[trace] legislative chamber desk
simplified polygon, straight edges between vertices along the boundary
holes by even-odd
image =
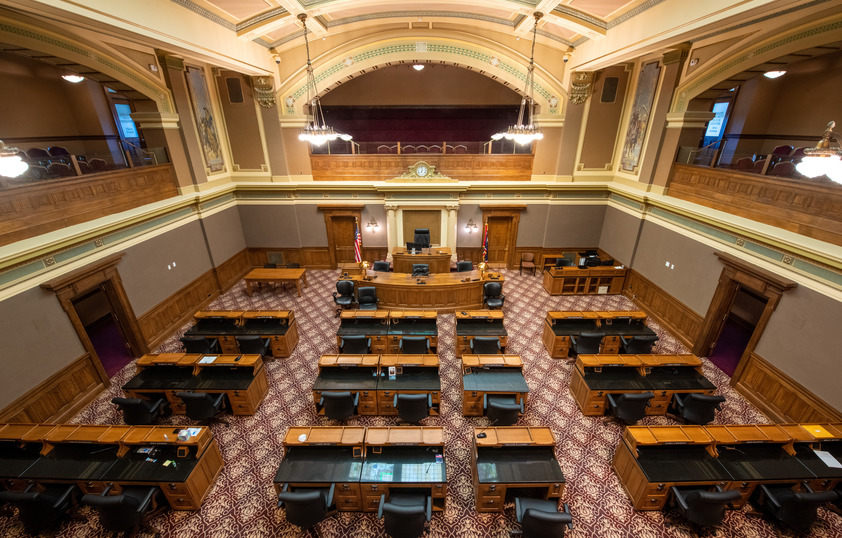
[[[655,332],[645,324],[647,317],[643,311],[548,311],[545,321],[542,338],[545,347],[552,358],[567,358],[571,347],[570,336],[577,336],[584,332],[601,332],[605,334],[601,342],[600,353],[613,354],[619,353],[621,344],[621,337],[644,336],[656,336]]]
[[[464,354],[473,354],[469,343],[475,336],[490,337],[497,337],[503,354],[507,345],[507,338],[508,334],[504,326],[504,315],[502,310],[468,310],[456,312],[456,356],[460,357]]]
[[[546,427],[523,427],[510,426],[504,427],[473,428],[472,473],[476,498],[476,508],[478,512],[502,512],[505,502],[515,496],[520,496],[556,500],[561,497],[566,482],[554,452],[555,440],[551,429]]]
[[[453,273],[433,273],[426,277],[414,277],[410,273],[390,272],[376,272],[374,277],[349,276],[348,279],[353,280],[357,289],[361,287],[375,287],[379,301],[377,308],[434,310],[441,312],[451,312],[459,310],[481,308],[483,303],[483,285],[488,281],[504,283],[505,278],[498,273],[486,272],[483,276],[478,270],[469,272]]]
[[[628,270],[624,267],[620,268],[601,266],[585,268],[571,267],[551,267],[546,269],[543,274],[543,286],[550,295],[579,295],[602,294],[621,294]]]
[[[252,296],[253,292],[252,290],[253,284],[260,283],[274,284],[279,283],[283,284],[287,283],[291,283],[295,285],[299,297],[301,297],[301,286],[302,282],[307,287],[306,269],[302,268],[256,268],[247,273],[244,278],[246,286],[246,292],[248,296]]]
[[[600,416],[604,414],[607,403],[607,395],[614,393],[638,393],[653,392],[654,396],[646,410],[647,415],[665,415],[674,394],[698,393],[710,395],[715,393],[716,386],[702,375],[702,360],[692,354],[672,355],[665,354],[649,355],[596,355],[581,354],[577,358],[569,386],[574,399],[585,416]]]
[[[270,351],[273,358],[287,357],[291,355],[299,339],[297,324],[293,311],[199,311],[194,314],[194,325],[186,331],[185,336],[201,336],[207,338],[217,338],[221,347],[221,352],[225,354],[233,354],[240,353],[236,339],[237,336],[259,336],[264,339],[270,339]]]
[[[431,351],[435,353],[438,342],[437,317],[436,311],[422,311],[418,310],[408,311],[362,310],[343,310],[340,315],[340,326],[337,332],[337,346],[341,348],[341,341],[343,336],[353,336],[360,335],[371,339],[371,352],[376,354],[387,353],[401,353],[400,341],[405,336],[424,336],[428,341]]]
[[[441,383],[439,375],[439,359],[437,355],[423,355],[402,354],[398,355],[322,355],[319,360],[319,371],[313,386],[313,398],[318,414],[324,414],[324,409],[319,405],[322,391],[349,391],[353,394],[359,394],[358,411],[359,415],[397,415],[397,410],[393,406],[395,394],[427,394],[431,396],[432,402],[431,415],[439,415]],[[395,373],[390,375],[390,369]]]
[[[412,273],[412,268],[413,264],[427,264],[429,267],[429,273],[449,273],[450,269],[452,253],[450,247],[435,247],[422,249],[414,254],[402,247],[395,247],[392,252],[392,260],[394,273]]]
[[[165,395],[174,414],[185,414],[186,406],[175,394],[181,391],[190,391],[204,393],[225,393],[231,408],[231,412],[236,415],[252,415],[268,393],[268,381],[261,356],[256,354],[248,355],[209,355],[178,353],[146,354],[136,362],[137,374],[122,387],[128,398],[148,398],[153,395]]]
[[[0,424],[0,478],[5,489],[23,491],[31,484],[75,483],[83,493],[99,494],[110,485],[112,494],[119,494],[122,487],[145,485],[159,486],[172,508],[178,510],[197,510],[207,495],[223,464],[221,453],[210,429],[205,427],[25,424]],[[179,441],[179,432],[187,437]]]
[[[522,403],[525,410],[529,389],[522,372],[523,361],[519,355],[474,355],[466,354],[461,357],[462,366],[463,416],[480,416],[484,415],[483,404],[484,397],[505,396],[513,396],[516,403]]]
[[[378,510],[381,494],[388,501],[391,493],[402,489],[423,490],[432,497],[432,508],[436,511],[444,511],[447,486],[443,431],[440,427],[409,427],[290,427],[284,439],[285,454],[280,464],[274,480],[276,491],[280,492],[285,484],[291,487],[328,487],[335,483],[334,499],[338,510],[373,512]]]
[[[613,467],[636,510],[660,510],[666,505],[672,486],[700,485],[739,491],[742,497],[733,503],[735,509],[743,506],[759,484],[791,484],[799,491],[807,484],[815,491],[833,489],[842,477],[842,469],[830,467],[820,459],[814,450],[824,450],[839,461],[842,456],[842,424],[689,426],[630,426],[626,428],[613,459]]]

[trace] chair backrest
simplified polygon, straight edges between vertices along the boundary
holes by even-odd
[[[401,147],[401,152],[404,153],[415,153],[415,146],[411,145],[405,145]]]
[[[534,253],[528,252],[524,252],[521,257],[521,261],[524,262],[533,262],[534,258]]]
[[[31,491],[22,492],[16,491],[0,491],[0,504],[7,503],[15,505],[18,509],[18,517],[29,532],[36,533],[58,522],[72,505],[72,495],[76,490],[76,485],[49,485],[41,492]]]
[[[86,161],[80,161],[77,161],[77,165],[78,165],[81,173],[83,174],[87,174],[93,172],[92,168],[91,167]]]
[[[396,394],[394,404],[400,418],[405,421],[414,423],[419,421],[428,416],[429,412],[429,407],[428,402],[430,398],[428,394]]]
[[[152,504],[148,501],[160,490],[156,488],[125,488],[122,494],[105,496],[89,494],[82,498],[82,503],[98,508],[100,526],[115,532],[123,532],[130,531],[139,525],[143,519],[145,512]]]
[[[823,491],[821,492],[805,492],[799,493],[791,492],[791,494],[786,492],[778,498],[781,506],[780,510],[776,515],[780,521],[798,531],[806,532],[812,524],[817,519],[817,508],[836,499],[837,497],[834,491]]]
[[[161,413],[162,403],[158,403],[157,406],[155,401],[150,402],[139,398],[114,398],[110,401],[119,406],[123,413],[124,422],[129,425],[147,425],[152,424]]]
[[[429,264],[412,264],[412,276],[429,276]]]
[[[770,175],[781,177],[793,177],[795,173],[796,169],[794,163],[790,161],[785,161],[776,163],[768,173]]]
[[[530,537],[563,537],[567,526],[572,522],[572,517],[569,513],[563,512],[546,512],[541,510],[527,509],[524,513],[521,523],[523,536],[526,538]]]
[[[400,341],[400,349],[402,353],[409,354],[426,354],[430,352],[429,340],[423,336],[403,336]]]
[[[499,340],[497,337],[489,337],[475,336],[470,342],[471,351],[476,354],[498,354],[502,352]]]
[[[186,407],[186,414],[191,420],[204,421],[211,419],[221,410],[224,397],[223,393],[218,394],[187,392],[177,392],[176,396],[182,400]]]
[[[575,349],[574,349],[577,354],[590,354],[599,353],[600,345],[605,334],[601,332],[583,332],[576,338]]]
[[[423,228],[416,228],[414,231],[414,237],[413,242],[420,243],[422,248],[430,247],[430,233],[429,229]]]
[[[683,403],[680,412],[683,419],[690,423],[702,425],[712,422],[715,416],[715,412],[726,399],[723,395],[707,395],[691,393],[681,396]]]
[[[350,391],[326,391],[321,393],[321,397],[324,399],[323,404],[326,417],[336,420],[341,420],[354,415],[356,411],[354,403],[354,397]]]
[[[67,165],[63,163],[54,162],[49,164],[47,168],[52,175],[60,177],[66,177],[75,176],[75,172]]]
[[[735,169],[739,169],[743,170],[752,168],[754,162],[752,158],[748,157],[744,157],[737,160],[734,166]]]
[[[403,505],[388,503],[384,503],[382,509],[384,520],[384,529],[387,535],[393,538],[405,538],[420,537],[423,533],[426,520],[426,510],[424,505]]]
[[[278,500],[283,503],[285,508],[287,521],[292,524],[306,529],[314,526],[323,520],[326,516],[328,512],[328,507],[323,492],[316,490],[315,491],[289,492],[283,492],[279,494]]]
[[[66,148],[59,146],[54,146],[47,148],[47,151],[51,157],[67,157],[71,155]]]
[[[773,149],[772,153],[773,155],[788,156],[793,151],[793,146],[789,145],[779,145]]]
[[[465,260],[457,262],[457,272],[466,272],[473,271],[473,265],[472,261],[468,260]]]
[[[341,337],[340,353],[347,354],[366,354],[370,353],[371,340],[364,335],[349,335]]]
[[[495,297],[499,297],[502,293],[502,284],[499,282],[486,282],[483,287],[484,298]]]
[[[376,288],[372,287],[361,287],[358,291],[358,301],[360,309],[376,309],[378,300],[377,299]]]
[[[753,165],[752,166],[752,170],[757,171],[762,170],[766,163],[766,159],[760,159],[756,161],[755,161]]]
[[[519,417],[521,409],[521,405],[515,402],[502,402],[490,398],[486,411],[486,415],[493,426],[507,426],[515,424]]]
[[[337,282],[336,287],[337,292],[342,296],[353,296],[354,290],[354,282],[350,280],[341,280]]]
[[[186,353],[194,353],[207,354],[212,353],[212,342],[203,336],[186,336],[179,339],[182,343]]]
[[[611,412],[615,417],[627,424],[633,424],[645,416],[645,411],[649,402],[655,395],[651,392],[643,393],[632,393],[610,394],[608,400],[610,402]]]
[[[95,171],[104,171],[110,168],[109,164],[103,159],[98,158],[94,158],[89,161],[91,168]]]
[[[390,270],[390,266],[389,262],[385,261],[374,261],[373,268],[374,271],[387,272]]]
[[[650,354],[655,344],[659,338],[655,335],[643,335],[641,336],[633,336],[629,339],[626,339],[623,347],[624,353],[631,354]]]
[[[585,261],[585,266],[588,267],[594,267],[601,266],[602,262],[602,260],[596,256],[590,256],[592,257],[587,257]]]
[[[265,263],[263,266],[263,268],[269,268],[273,269],[277,268],[277,264],[275,263]]]
[[[711,526],[718,525],[724,517],[725,510],[728,504],[740,499],[741,495],[738,490],[714,491],[708,491],[704,489],[694,489],[687,491],[680,488],[673,488],[672,492],[676,497],[676,505],[682,517],[699,526]]]
[[[268,350],[270,339],[265,339],[258,335],[238,335],[236,338],[237,345],[240,353],[266,355]]]

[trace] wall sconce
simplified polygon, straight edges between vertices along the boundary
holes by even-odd
[[[471,233],[479,228],[478,227],[476,223],[471,219],[470,218],[468,222],[466,225],[465,229],[470,233]]]
[[[367,230],[372,231],[370,232],[375,232],[376,230],[379,226],[373,216],[372,216],[369,222],[368,222],[366,226]]]

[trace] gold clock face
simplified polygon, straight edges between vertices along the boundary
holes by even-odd
[[[428,174],[429,170],[426,165],[421,165],[417,166],[415,171],[417,176],[424,177]]]

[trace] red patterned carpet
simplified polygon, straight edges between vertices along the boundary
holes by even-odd
[[[299,531],[287,523],[276,502],[272,481],[283,453],[281,442],[290,425],[331,424],[315,416],[310,389],[317,372],[319,354],[336,352],[335,333],[338,327],[331,296],[336,280],[337,272],[308,270],[309,285],[299,299],[294,292],[266,289],[247,298],[242,282],[209,306],[214,309],[293,309],[299,322],[300,342],[291,358],[266,363],[271,390],[254,417],[228,417],[231,427],[213,426],[226,464],[200,511],[168,511],[152,522],[166,537],[297,536]],[[567,389],[573,365],[549,358],[541,342],[542,325],[547,310],[625,310],[635,306],[622,296],[583,296],[551,297],[542,289],[540,276],[520,276],[512,270],[506,273],[505,323],[509,334],[509,352],[523,356],[525,375],[531,390],[527,410],[519,425],[550,425],[557,439],[556,453],[567,480],[563,501],[569,503],[575,524],[571,537],[690,537],[687,526],[665,527],[662,512],[634,512],[610,466],[622,429],[618,424],[604,424],[601,418],[584,418]],[[434,514],[428,537],[504,537],[516,526],[510,505],[503,514],[478,514],[475,510],[470,468],[471,426],[488,426],[487,418],[466,418],[461,415],[460,368],[454,353],[454,315],[441,315],[438,323],[442,386],[442,416],[425,418],[424,425],[441,425],[445,430],[448,491],[446,512]],[[728,378],[717,368],[705,360],[704,372],[728,399],[715,423],[767,422],[764,416],[728,386]],[[323,522],[319,527],[322,537],[384,537],[382,523],[373,515],[345,512]],[[129,364],[113,380],[113,386],[73,419],[79,423],[119,424],[123,421],[109,399],[122,393],[119,387],[134,375],[134,364]],[[759,517],[748,518],[743,511],[729,511],[717,536],[763,538],[777,536],[781,529]],[[109,535],[98,527],[96,515],[84,508],[89,521],[65,523],[58,537],[97,537]],[[811,537],[842,536],[842,517],[822,509]],[[678,341],[655,323],[649,323],[661,338],[654,352],[669,353],[688,352]],[[16,519],[0,517],[0,535],[23,536],[23,530]],[[371,417],[347,421],[351,425],[395,425],[395,418]],[[178,328],[159,351],[179,351],[178,338],[190,325]],[[666,417],[647,417],[640,424],[674,424]],[[185,418],[169,418],[167,423],[184,424]]]

